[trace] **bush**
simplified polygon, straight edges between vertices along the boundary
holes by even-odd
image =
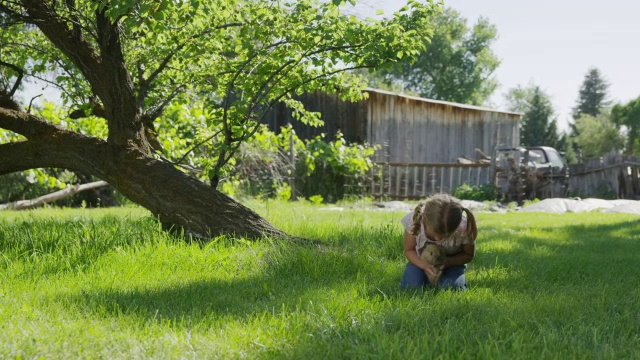
[[[221,187],[227,194],[257,196],[283,199],[294,194],[310,199],[316,196],[328,202],[335,202],[349,195],[362,195],[363,187],[361,185],[372,166],[371,158],[376,151],[375,147],[359,144],[347,144],[339,132],[334,141],[325,141],[322,135],[309,140],[300,140],[290,127],[282,127],[279,135],[264,128],[251,139],[244,143],[235,159],[235,167],[230,176],[225,179]],[[291,143],[293,143],[294,157],[292,164]],[[294,189],[289,186],[294,183]]]
[[[481,201],[491,201],[497,199],[498,195],[497,187],[491,184],[478,185],[474,186],[470,186],[465,183],[454,190],[453,195],[454,196],[460,199],[468,200]]]

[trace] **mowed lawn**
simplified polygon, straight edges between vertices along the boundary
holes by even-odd
[[[640,359],[640,216],[595,213],[558,215],[525,213],[478,214],[479,232],[476,258],[466,271],[470,288],[467,292],[436,291],[402,291],[397,288],[406,262],[402,253],[401,213],[348,209],[333,211],[313,205],[252,202],[247,204],[282,229],[296,235],[322,240],[323,246],[300,246],[268,239],[256,242],[220,238],[206,244],[190,242],[163,232],[147,211],[136,208],[106,209],[44,210],[0,213],[0,358],[205,359],[209,358],[384,359]]]

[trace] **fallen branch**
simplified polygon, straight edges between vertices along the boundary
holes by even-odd
[[[69,186],[64,189],[30,200],[22,200],[4,204],[0,204],[0,210],[21,210],[33,208],[71,196],[83,191],[103,187],[109,185],[106,181],[97,181],[94,182],[78,185]]]

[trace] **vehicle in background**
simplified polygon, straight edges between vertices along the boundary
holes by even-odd
[[[559,153],[555,148],[544,146],[532,146],[530,147],[507,148],[497,149],[495,155],[495,184],[503,201],[515,201],[521,204],[524,200],[542,197],[540,192],[545,191],[548,197],[564,197],[567,193],[569,173],[567,164],[563,160]]]

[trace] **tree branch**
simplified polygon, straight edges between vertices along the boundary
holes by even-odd
[[[103,118],[106,118],[107,114],[103,106],[99,104],[91,104],[90,112],[88,113],[83,109],[78,109],[73,111],[68,115],[70,119],[76,119],[85,118],[91,116],[95,116]]]
[[[40,54],[47,55],[49,60],[53,62],[67,74],[70,79],[72,79],[73,83],[77,88],[81,87],[77,79],[77,75],[72,73],[68,68],[67,64],[63,63],[61,59],[57,57],[50,57],[48,52],[40,47],[29,44],[20,43],[12,42],[7,42],[6,45],[18,47],[23,47],[31,49],[40,53]],[[71,98],[71,94],[58,84],[29,73],[24,75],[26,75],[51,84],[57,87]]]
[[[198,147],[209,141],[219,134],[223,130],[219,130],[212,135],[201,141],[196,144],[189,149],[176,163],[179,164],[192,152]]]
[[[58,191],[29,200],[22,200],[4,204],[0,204],[0,210],[24,210],[33,208],[68,197],[72,196],[80,192],[107,186],[110,185],[104,181],[96,181],[89,183],[72,185]]]
[[[180,85],[172,91],[172,93],[157,106],[152,109],[148,112],[143,115],[143,118],[146,120],[143,122],[152,122],[160,116],[161,116],[164,110],[175,97],[184,89],[184,85]]]
[[[22,3],[29,15],[25,20],[37,26],[51,42],[65,54],[80,70],[88,81],[93,84],[99,84],[99,76],[103,76],[100,59],[93,46],[81,37],[79,38],[74,35],[73,31],[69,29],[66,22],[55,14],[54,10],[48,6],[48,2],[35,0],[24,0]]]
[[[8,67],[18,73],[17,78],[12,88],[5,96],[9,98],[12,98],[15,93],[18,89],[21,83],[24,74],[24,70],[21,68],[13,64],[7,63],[3,61],[0,60],[0,65],[3,66]]]
[[[143,78],[142,73],[140,76],[140,91],[137,98],[137,104],[141,107],[148,94],[149,88],[151,84],[161,72],[165,70],[172,58],[187,45],[194,40],[206,35],[214,31],[236,26],[241,26],[245,23],[236,22],[234,23],[230,23],[217,26],[213,28],[209,28],[188,38],[168,53],[155,70],[151,73],[147,79]]]
[[[37,95],[33,97],[32,97],[30,101],[26,112],[29,114],[30,114],[33,102],[36,98],[43,96],[43,94],[38,94],[40,95]]]
[[[0,128],[12,131],[29,139],[47,136],[52,136],[57,133],[66,130],[59,126],[48,122],[40,117],[21,111],[17,111],[4,108],[0,108]]]

